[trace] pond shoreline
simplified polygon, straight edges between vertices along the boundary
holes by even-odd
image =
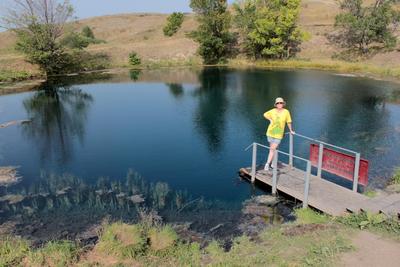
[[[94,73],[115,74],[129,70],[145,70],[168,69],[191,68],[222,67],[226,67],[236,69],[247,69],[251,68],[269,70],[314,70],[328,72],[336,75],[374,79],[374,80],[400,83],[400,68],[383,67],[366,64],[338,61],[323,61],[301,60],[294,59],[292,60],[258,60],[253,62],[246,59],[234,59],[225,64],[205,65],[185,65],[185,64],[173,66],[159,66],[153,67],[139,66],[135,68],[127,67],[113,67],[108,69],[85,71],[74,73],[57,75],[53,77],[67,77]],[[0,84],[0,95],[31,91],[47,81],[40,76],[37,78],[33,77],[29,79],[13,82]]]

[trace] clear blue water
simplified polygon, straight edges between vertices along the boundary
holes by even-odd
[[[370,160],[370,186],[383,188],[394,167],[400,165],[400,84],[357,77],[349,77],[316,71],[235,70],[223,68],[211,68],[202,70],[179,69],[135,72],[90,79],[83,77],[66,78],[61,85],[45,85],[37,91],[0,96],[0,122],[23,119],[32,119],[32,123],[0,129],[0,166],[20,166],[19,173],[23,178],[20,183],[9,188],[1,194],[28,192],[42,182],[41,173],[52,174],[70,174],[78,177],[88,184],[97,184],[99,177],[109,177],[109,181],[123,181],[129,169],[136,171],[149,183],[163,181],[175,190],[185,191],[194,198],[201,196],[208,200],[216,200],[238,206],[243,200],[249,198],[253,192],[249,184],[239,180],[237,173],[240,167],[250,166],[252,152],[243,150],[254,141],[266,143],[265,132],[267,124],[262,115],[266,110],[270,109],[275,98],[282,95],[287,101],[287,108],[291,111],[296,132],[361,152],[363,158]],[[296,139],[295,153],[308,158],[309,144]],[[281,149],[287,151],[288,140],[284,140]],[[265,153],[259,156],[260,161],[265,159]]]

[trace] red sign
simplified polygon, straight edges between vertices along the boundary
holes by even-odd
[[[322,170],[324,170],[352,181],[354,180],[355,156],[353,156],[346,154],[324,147],[323,151],[322,166]],[[359,177],[358,183],[365,186],[368,184],[368,168],[369,164],[367,160],[361,158],[360,162]],[[312,165],[318,168],[319,145],[315,144],[311,144],[310,149],[310,160]]]

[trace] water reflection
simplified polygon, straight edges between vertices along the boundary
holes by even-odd
[[[141,70],[130,70],[129,73],[130,79],[134,81],[137,81],[138,80],[141,73]]]
[[[165,85],[167,85],[169,89],[169,90],[171,93],[175,98],[179,98],[183,96],[184,92],[184,89],[182,85],[183,84],[169,83]]]
[[[32,139],[33,143],[38,145],[42,160],[48,160],[55,159],[60,162],[64,163],[71,159],[73,147],[73,140],[76,136],[82,145],[84,140],[85,130],[85,125],[87,121],[87,113],[90,106],[93,101],[93,97],[89,94],[76,87],[66,86],[56,86],[49,84],[44,89],[33,94],[33,96],[25,100],[23,104],[28,116],[33,121],[23,127],[23,131],[26,137]]]
[[[199,75],[200,86],[195,90],[193,95],[198,100],[197,108],[194,115],[194,122],[201,135],[205,137],[208,145],[209,151],[215,153],[220,151],[223,144],[223,140],[226,123],[225,114],[228,108],[227,89],[227,76],[228,70],[224,69],[216,68],[207,69],[206,67]]]
[[[0,199],[0,210],[2,214],[1,218],[2,222],[11,216],[18,214],[25,216],[39,215],[48,214],[52,211],[60,211],[67,212],[74,209],[90,210],[106,214],[111,214],[118,212],[126,217],[133,217],[137,215],[137,208],[141,206],[162,212],[165,210],[181,210],[186,203],[193,200],[186,191],[179,191],[171,189],[168,184],[163,182],[149,183],[138,174],[130,170],[125,178],[120,180],[110,180],[109,178],[101,177],[92,185],[77,177],[72,175],[66,175],[42,174],[40,180],[30,185],[16,188],[3,195]],[[205,203],[204,201],[199,201],[187,209],[191,209]]]

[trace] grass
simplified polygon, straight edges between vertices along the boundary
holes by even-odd
[[[363,212],[356,214],[351,214],[347,216],[337,218],[334,220],[352,228],[359,229],[367,229],[371,231],[391,238],[396,240],[400,240],[400,221],[395,218],[387,216],[384,214],[374,214],[367,212]]]
[[[235,238],[231,250],[227,251],[215,240],[202,249],[197,242],[187,243],[180,241],[175,231],[169,226],[154,226],[150,227],[141,224],[131,225],[120,223],[105,225],[100,237],[99,241],[93,249],[87,252],[68,241],[51,242],[42,248],[36,249],[30,248],[28,242],[20,239],[12,238],[6,239],[0,249],[0,266],[16,266],[20,265],[29,266],[270,266],[332,266],[340,253],[351,249],[346,238],[348,234],[344,228],[328,226],[324,228],[313,229],[294,224],[265,230],[254,240],[245,235]],[[311,210],[306,217],[318,222],[326,221],[318,214],[311,215]],[[300,217],[305,213],[298,213]],[[298,232],[299,227],[304,230]],[[292,231],[293,227],[297,231]]]
[[[300,208],[295,210],[296,222],[296,223],[301,224],[308,224],[317,223],[321,224],[330,222],[330,217],[324,214],[320,213],[317,212],[309,208],[305,209]]]
[[[377,192],[375,190],[368,188],[363,192],[364,195],[370,198],[373,198],[377,196]]]
[[[58,241],[56,242],[49,242],[47,245],[40,249],[31,251],[28,255],[23,262],[25,265],[34,267],[49,266],[70,266],[77,261],[80,250],[75,244],[69,241]]]
[[[391,180],[391,184],[400,185],[400,167],[396,167],[394,171],[393,176]]]
[[[33,76],[32,74],[26,71],[5,70],[4,70],[0,69],[0,82],[13,82],[25,80],[32,78]]]
[[[311,69],[333,71],[344,73],[364,75],[374,77],[385,78],[389,78],[400,79],[400,67],[383,67],[365,63],[354,63],[342,61],[334,60],[305,60],[301,59],[279,60],[260,60],[252,62],[243,59],[241,60],[232,60],[229,62],[229,66],[236,67],[249,67],[249,66],[261,68],[267,68],[274,69],[272,68],[291,69]]]
[[[0,266],[14,266],[20,263],[25,256],[30,250],[28,242],[19,238],[16,238],[6,237],[0,240]]]

